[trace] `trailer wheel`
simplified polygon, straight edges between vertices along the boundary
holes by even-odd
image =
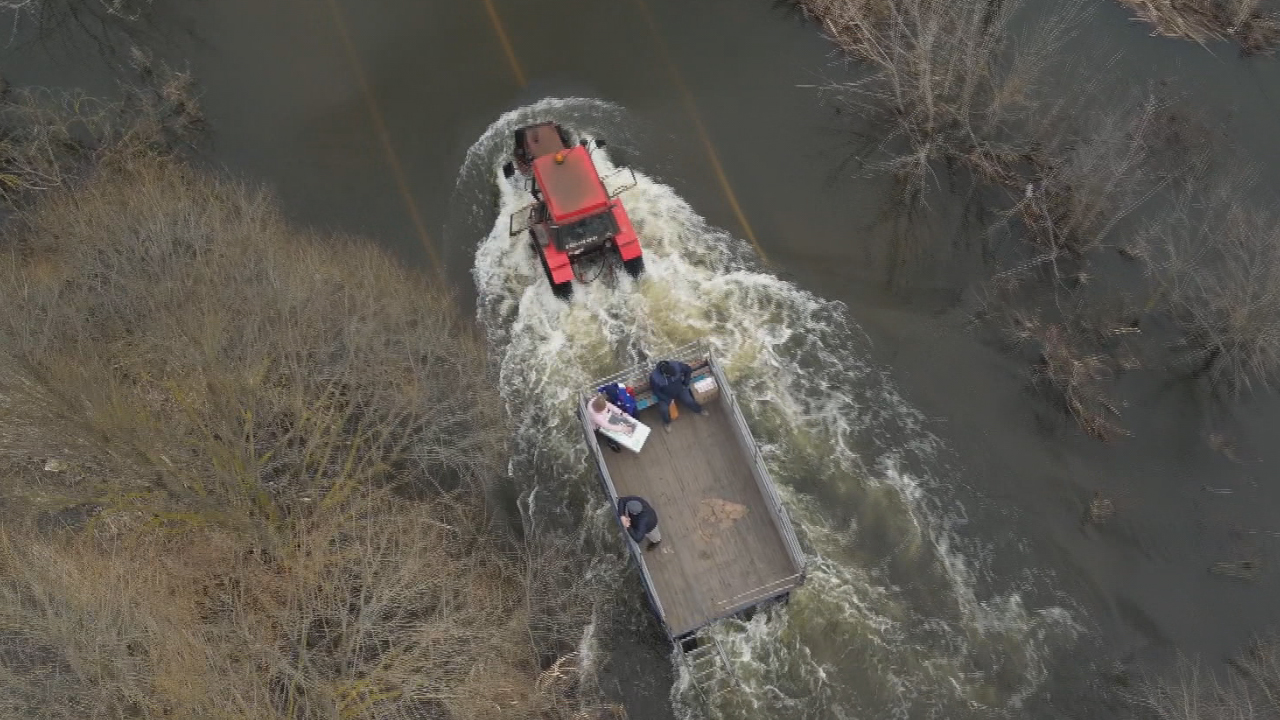
[[[697,635],[693,633],[689,633],[676,639],[679,642],[682,652],[687,653],[692,651],[698,648],[700,644]]]
[[[644,260],[642,255],[637,257],[623,261],[624,270],[633,278],[638,278],[644,271]]]

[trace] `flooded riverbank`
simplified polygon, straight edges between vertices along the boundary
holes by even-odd
[[[602,329],[587,345],[614,353],[613,322],[649,328],[634,342],[655,343],[691,331],[681,314],[689,299],[658,295],[663,263],[653,266],[638,308],[618,297],[571,308],[539,305],[534,288],[480,273],[496,252],[487,239],[501,208],[492,182],[491,151],[481,154],[479,186],[463,183],[477,141],[502,114],[549,97],[586,97],[611,104],[591,117],[609,131],[610,158],[632,164],[653,182],[638,204],[651,223],[676,219],[689,237],[662,247],[672,263],[695,261],[698,269],[667,267],[680,281],[739,273],[740,293],[775,312],[806,307],[846,334],[823,351],[837,355],[834,367],[783,343],[764,366],[742,362],[743,380],[786,389],[778,364],[852,398],[844,410],[861,429],[847,451],[894,493],[878,498],[819,469],[792,484],[798,512],[810,501],[829,509],[808,540],[815,553],[839,558],[839,572],[772,628],[736,627],[739,657],[760,687],[791,687],[812,718],[839,706],[854,718],[902,708],[912,718],[961,698],[1010,713],[1018,701],[1036,717],[1090,716],[1117,671],[1166,665],[1178,650],[1216,660],[1236,651],[1253,633],[1275,625],[1272,518],[1280,498],[1267,473],[1277,459],[1267,436],[1280,408],[1266,393],[1223,406],[1194,384],[1151,375],[1120,380],[1128,438],[1106,445],[1083,436],[1052,407],[1025,391],[1027,367],[977,338],[967,327],[965,295],[986,271],[981,243],[959,233],[944,202],[916,231],[923,239],[905,263],[882,217],[889,184],[840,166],[854,144],[811,86],[846,76],[832,45],[787,8],[763,3],[621,2],[606,7],[570,0],[537,7],[507,2],[454,4],[254,3],[239,1],[155,5],[156,52],[189,67],[201,85],[211,138],[207,161],[274,186],[291,217],[306,224],[375,238],[422,267],[439,255],[448,281],[484,315],[496,292],[513,293],[501,326],[548,333],[567,320]],[[1107,74],[1119,83],[1163,82],[1211,117],[1274,186],[1280,146],[1271,130],[1280,107],[1280,73],[1273,58],[1238,59],[1232,47],[1154,38],[1119,5],[1100,1],[1064,59],[1085,67],[1120,52]],[[82,39],[12,47],[5,53],[8,82],[112,90],[112,63]],[[968,571],[973,603],[1021,603],[995,613],[1066,613],[1038,642],[1034,679],[1015,644],[975,648],[1005,634],[979,625],[940,554],[915,555],[919,544],[942,546]],[[872,587],[887,588],[912,611],[898,616],[883,606],[829,646],[815,649],[804,639],[828,631],[814,621],[878,600]],[[649,710],[632,709],[634,718],[664,715],[673,677],[664,657],[650,653],[642,681]],[[936,445],[924,468],[894,466],[902,448],[924,436]],[[797,659],[768,654],[775,647],[807,648],[824,686],[807,685]],[[1114,501],[1116,515],[1100,526],[1081,522],[1098,490]],[[1248,560],[1263,568],[1252,580],[1211,573],[1215,563]],[[992,679],[998,690],[968,695],[955,674]],[[761,408],[754,421],[777,431],[799,422]],[[921,516],[901,498],[929,506],[928,524],[906,529],[894,523]],[[912,488],[892,484],[890,470],[915,477]],[[904,677],[921,695],[903,705]],[[919,599],[943,593],[945,610]],[[744,322],[724,309],[707,317]]]

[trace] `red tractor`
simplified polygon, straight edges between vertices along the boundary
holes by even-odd
[[[528,230],[533,250],[540,258],[554,295],[567,300],[572,296],[572,279],[587,280],[581,270],[588,266],[601,268],[615,256],[632,277],[640,276],[644,267],[640,243],[618,195],[635,184],[634,172],[624,168],[605,178],[600,177],[591,156],[592,147],[604,147],[604,140],[571,142],[567,132],[557,123],[546,122],[519,128],[514,133],[514,160],[504,165],[504,175],[509,178],[520,172],[535,201],[511,215],[510,230],[512,237]],[[629,183],[608,190],[606,182],[630,173]]]

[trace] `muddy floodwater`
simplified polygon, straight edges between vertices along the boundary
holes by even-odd
[[[156,0],[149,12],[126,25],[66,22],[37,38],[20,22],[2,56],[7,82],[112,92],[134,41],[196,76],[208,125],[204,162],[272,187],[295,222],[382,242],[413,265],[441,272],[493,340],[505,400],[516,415],[518,491],[549,521],[581,527],[582,549],[617,584],[616,612],[602,622],[602,684],[638,719],[705,715],[635,593],[639,586],[622,562],[573,420],[569,390],[626,358],[704,336],[724,358],[810,556],[810,580],[787,607],[718,629],[742,684],[710,711],[720,717],[1124,717],[1123,679],[1167,668],[1180,652],[1219,664],[1257,633],[1279,627],[1280,511],[1280,401],[1267,392],[1219,403],[1194,382],[1153,374],[1119,380],[1127,437],[1106,444],[1087,437],[1026,387],[1027,365],[986,342],[970,327],[966,294],[989,274],[981,243],[956,225],[944,199],[915,227],[908,253],[884,220],[888,182],[844,162],[856,149],[848,118],[835,115],[813,87],[852,73],[819,31],[784,4],[764,0],[541,0],[378,0]],[[552,118],[610,142],[600,162],[637,170],[639,183],[623,197],[646,245],[647,276],[582,287],[571,305],[553,300],[524,243],[507,235],[507,215],[528,201],[497,172],[515,126]],[[1110,89],[1171,87],[1259,168],[1263,187],[1280,187],[1280,59],[1239,59],[1235,47],[1153,37],[1117,3],[1098,0],[1078,40],[1067,45],[1062,66],[1109,65]],[[1090,500],[1100,491],[1115,508],[1106,524],[1084,522]],[[1246,578],[1211,570],[1241,561],[1256,569]]]

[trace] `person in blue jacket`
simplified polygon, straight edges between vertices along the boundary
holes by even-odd
[[[689,365],[678,361],[663,360],[658,362],[650,377],[650,388],[662,419],[664,430],[670,432],[671,419],[669,409],[671,402],[677,401],[699,414],[705,416],[709,414],[692,396],[690,385],[692,370]]]
[[[629,535],[638,546],[642,540],[649,540],[645,550],[650,550],[662,540],[658,527],[658,518],[656,512],[649,503],[639,496],[625,496],[619,498],[617,507],[620,520]]]
[[[619,383],[612,383],[598,388],[598,391],[606,396],[607,400],[627,414],[633,417],[637,417],[637,405],[635,399],[631,394],[627,387]]]

